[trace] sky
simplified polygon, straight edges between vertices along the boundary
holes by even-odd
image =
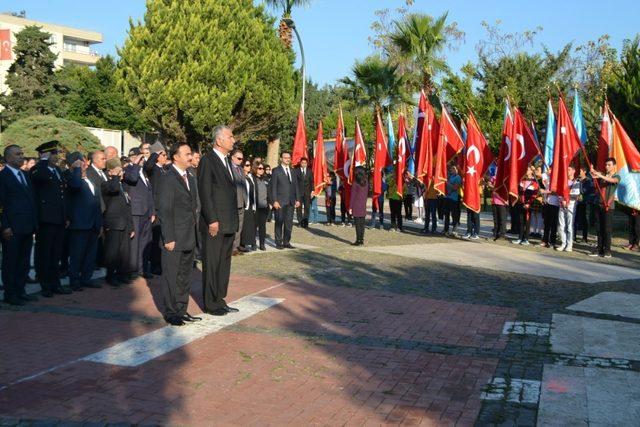
[[[639,32],[640,0],[541,0],[533,1],[511,0],[450,0],[446,1],[416,0],[411,10],[437,16],[448,11],[450,21],[457,22],[459,29],[465,32],[465,39],[456,50],[445,51],[450,66],[457,71],[465,62],[477,60],[476,45],[487,35],[481,25],[482,20],[492,23],[499,20],[505,32],[517,32],[542,26],[543,30],[536,39],[539,43],[533,50],[539,50],[543,44],[555,52],[569,42],[581,44],[605,34],[610,34],[612,45],[619,49],[624,39],[631,38]],[[375,10],[388,8],[392,10],[405,4],[405,0],[314,0],[308,8],[294,9],[293,16],[301,36],[306,56],[307,76],[319,84],[330,84],[349,74],[354,61],[365,57],[374,51],[367,37],[372,36],[371,23],[376,19]],[[145,0],[114,0],[106,1],[66,0],[0,0],[0,11],[12,11],[25,10],[29,19],[101,32],[104,36],[104,43],[94,47],[99,53],[116,55],[116,46],[122,46],[127,36],[130,16],[135,20],[142,18],[145,10]]]

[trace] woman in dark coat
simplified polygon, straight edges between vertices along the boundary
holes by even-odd
[[[355,246],[360,246],[364,244],[364,235],[366,211],[366,204],[368,196],[368,189],[369,189],[366,171],[363,167],[359,166],[354,169],[354,182],[351,189],[350,207],[349,212],[354,218],[356,230],[356,241],[352,244]]]

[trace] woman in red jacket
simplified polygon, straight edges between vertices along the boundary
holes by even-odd
[[[350,207],[349,212],[354,218],[356,230],[356,241],[352,244],[355,246],[360,246],[364,244],[364,234],[366,211],[366,204],[368,197],[368,192],[369,188],[366,171],[363,167],[359,166],[354,169],[354,181],[351,188],[350,203]]]
[[[531,212],[531,207],[539,191],[539,185],[534,176],[533,169],[528,167],[525,177],[519,184],[519,192],[518,201],[516,205],[516,211],[521,220],[521,223],[519,239],[511,242],[515,244],[529,245],[528,237],[530,232]]]

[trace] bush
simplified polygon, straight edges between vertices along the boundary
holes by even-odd
[[[65,151],[69,152],[78,151],[86,153],[103,148],[98,138],[92,134],[84,127],[76,122],[63,119],[48,115],[33,115],[17,121],[11,124],[2,134],[2,138],[0,141],[0,152],[8,145],[15,144],[23,148],[25,156],[37,156],[36,147],[45,142],[51,140],[58,140]]]

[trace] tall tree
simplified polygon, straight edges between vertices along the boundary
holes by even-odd
[[[132,107],[142,112],[143,117],[169,137],[194,143],[202,141],[216,125],[225,123],[231,126],[240,140],[263,139],[280,133],[294,113],[294,82],[292,53],[284,49],[273,30],[274,20],[267,15],[262,6],[254,6],[253,0],[195,0],[187,2],[180,0],[148,0],[144,21],[130,24],[129,36],[120,52],[121,59],[118,66],[118,81]]]
[[[286,20],[291,18],[291,13],[294,7],[305,6],[311,3],[312,0],[265,0],[267,4],[282,11],[282,17],[279,26],[279,36],[284,46],[288,49],[292,49],[292,28],[288,25]]]
[[[50,34],[43,31],[38,26],[28,26],[16,34],[16,43],[14,47],[15,60],[11,65],[6,76],[6,82],[11,91],[7,94],[3,94],[0,100],[0,104],[6,109],[3,113],[5,120],[9,123],[24,117],[41,114],[51,114],[57,111],[59,99],[54,87],[54,64],[57,57],[51,50]]]
[[[613,83],[609,87],[608,94],[611,106],[614,112],[623,124],[629,135],[636,145],[640,144],[640,36],[636,36],[633,40],[626,40],[621,55],[620,67],[616,69]]]

